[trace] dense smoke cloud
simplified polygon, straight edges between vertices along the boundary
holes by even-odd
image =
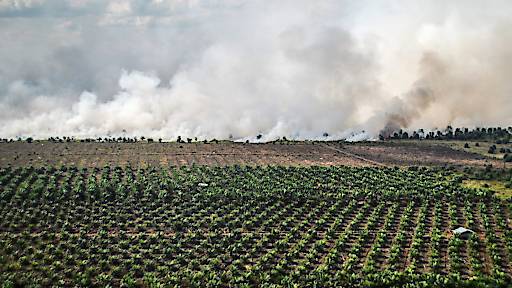
[[[179,135],[190,137],[247,139],[262,133],[267,140],[283,136],[300,139],[321,137],[325,131],[333,138],[344,138],[363,130],[367,136],[374,137],[383,129],[443,127],[447,125],[509,125],[512,121],[512,83],[507,78],[512,70],[512,32],[508,16],[512,11],[509,1],[495,1],[484,6],[480,1],[429,2],[395,1],[380,5],[374,1],[182,1],[175,0],[141,1],[116,0],[110,1],[80,0],[57,1],[41,0],[0,1],[0,106],[0,137],[73,135],[79,137],[114,135],[150,136],[171,139]]]
[[[512,72],[512,49],[508,45],[512,44],[512,31],[506,28],[505,23],[501,23],[490,27],[479,35],[481,39],[464,39],[464,31],[450,36],[466,40],[455,44],[460,47],[443,47],[434,52],[425,52],[419,63],[418,80],[414,83],[413,87],[403,98],[391,103],[386,112],[387,123],[383,134],[388,134],[400,128],[406,128],[411,126],[431,128],[436,127],[444,128],[447,124],[458,126],[506,126],[512,124],[512,83],[507,80],[507,76]],[[450,41],[450,38],[441,38],[437,41]]]

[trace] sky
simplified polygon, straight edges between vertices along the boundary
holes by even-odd
[[[197,0],[0,0],[0,137],[27,137],[74,136],[78,137],[125,136],[147,136],[174,140],[177,136],[188,137],[246,140],[263,134],[262,140],[272,140],[283,136],[294,139],[317,139],[327,132],[334,139],[346,138],[356,134],[371,138],[383,131],[444,128],[448,126],[512,126],[512,82],[508,78],[512,71],[512,1],[430,1],[380,0],[343,1]]]

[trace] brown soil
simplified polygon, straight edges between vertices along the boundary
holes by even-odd
[[[478,166],[480,167],[491,164],[495,167],[502,167],[504,162],[494,159],[488,158],[478,154],[452,149],[444,145],[430,142],[416,141],[414,142],[378,142],[342,143],[333,144],[334,146],[347,152],[369,160],[388,165],[405,166],[443,166],[447,165],[463,167],[466,166]]]
[[[332,143],[317,143],[309,142],[250,144],[226,142],[215,144],[194,143],[190,144],[168,143],[82,143],[78,142],[68,143],[54,143],[44,141],[31,143],[20,142],[6,143],[0,143],[0,167],[13,166],[45,166],[74,165],[80,167],[125,166],[129,165],[133,167],[162,166],[205,165],[219,166],[240,164],[241,165],[293,165],[304,166],[317,165],[324,166],[337,165],[360,166],[406,166],[419,165],[430,166],[434,165],[473,166],[483,166],[489,164],[499,168],[503,165],[501,161],[486,158],[480,155],[454,150],[445,146],[425,143],[420,141],[403,143],[397,142]]]

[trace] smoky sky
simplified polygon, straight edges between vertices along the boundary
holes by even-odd
[[[195,0],[104,0],[0,0],[0,137],[32,136],[43,137],[63,135],[82,137],[113,135],[147,136],[167,138],[183,137],[252,139],[260,133],[268,140],[284,136],[297,139],[316,138],[327,132],[334,138],[344,138],[361,131],[368,137],[374,137],[385,127],[412,129],[421,128],[430,129],[451,126],[510,126],[512,122],[512,34],[511,25],[512,1],[345,1]]]

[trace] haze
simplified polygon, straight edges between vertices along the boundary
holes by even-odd
[[[451,126],[510,126],[512,119],[512,33],[511,27],[512,1],[308,1],[304,0],[282,1],[208,1],[156,0],[150,1],[104,0],[0,0],[0,137],[36,137],[62,136],[91,137],[112,135],[141,136],[174,139],[178,136],[225,139],[253,139],[260,133],[265,141],[284,136],[294,139],[316,139],[326,132],[334,139],[350,137],[355,133],[365,138],[375,138],[382,129],[431,129]]]

